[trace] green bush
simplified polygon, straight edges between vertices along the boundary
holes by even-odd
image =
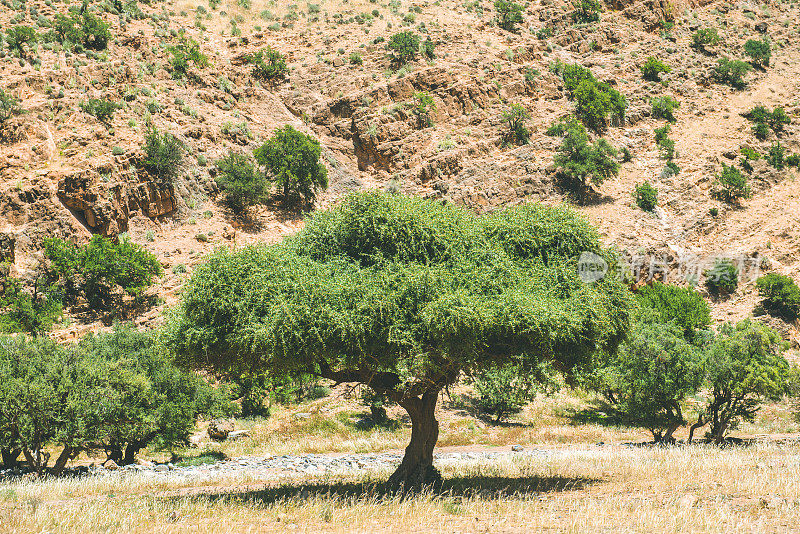
[[[575,114],[587,127],[599,132],[603,131],[613,122],[620,122],[624,120],[627,103],[625,97],[618,91],[610,87],[607,83],[588,80],[584,80],[578,84],[573,94],[576,105]]]
[[[472,384],[477,395],[474,404],[480,414],[492,416],[497,424],[509,416],[519,413],[525,405],[534,399],[537,393],[537,380],[518,367],[507,366],[505,367],[490,367],[482,370],[473,377]]]
[[[387,45],[388,49],[393,52],[393,62],[399,65],[403,65],[415,59],[419,52],[420,42],[419,36],[411,30],[406,30],[393,35]]]
[[[530,116],[525,108],[521,104],[513,103],[502,114],[502,120],[507,126],[507,130],[504,135],[507,140],[516,144],[527,144],[530,137],[530,133],[525,125]]]
[[[230,152],[228,155],[216,162],[217,174],[215,180],[225,195],[225,203],[236,213],[241,213],[248,207],[259,203],[265,198],[269,188],[269,183],[263,175],[254,165],[250,158],[242,154]]]
[[[77,346],[62,347],[45,338],[0,337],[0,446],[5,467],[14,467],[19,454],[23,454],[29,466],[40,475],[49,472],[58,476],[69,461],[83,451],[104,450],[109,458],[120,464],[133,463],[136,453],[147,445],[157,449],[186,444],[198,414],[228,414],[233,407],[222,392],[213,389],[195,374],[178,370],[155,345],[151,336],[127,329],[117,329],[114,333],[84,338]],[[51,467],[49,450],[59,449],[58,455]]]
[[[19,105],[19,101],[11,94],[0,88],[0,125],[13,116],[19,115],[22,111]]]
[[[80,14],[57,14],[54,19],[53,26],[57,40],[63,45],[67,46],[79,44],[86,48],[96,50],[103,50],[107,48],[108,42],[112,37],[109,30],[110,26],[100,18],[88,12]]]
[[[680,107],[679,102],[670,96],[662,96],[651,99],[652,113],[655,118],[661,118],[666,119],[668,122],[673,123],[677,121],[674,115],[674,110]]]
[[[352,52],[349,57],[349,62],[354,65],[362,65],[363,63],[363,59],[360,53],[356,52]]]
[[[686,288],[654,281],[653,283],[639,288],[636,293],[637,299],[641,306],[652,310],[657,313],[662,323],[673,323],[681,328],[687,340],[693,340],[699,331],[706,330],[711,323],[711,315],[709,306],[698,292],[690,288]]]
[[[669,138],[668,136],[670,129],[670,125],[668,124],[662,127],[654,129],[655,142],[661,153],[661,157],[666,160],[671,162],[676,157],[675,146],[675,141]]]
[[[107,124],[111,122],[114,112],[123,107],[119,104],[105,99],[95,99],[91,98],[84,102],[79,103],[82,111],[95,117],[100,121]]]
[[[762,304],[766,310],[781,316],[789,320],[794,320],[800,317],[800,289],[791,277],[774,273],[770,273],[760,277],[756,281],[759,294],[763,299]]]
[[[497,14],[496,18],[498,27],[510,32],[516,32],[516,25],[524,21],[522,14],[524,7],[509,0],[495,0],[494,4],[495,10]]]
[[[669,73],[673,69],[661,61],[652,56],[647,58],[646,62],[640,67],[644,79],[651,81],[658,82],[660,79],[660,73]]]
[[[715,28],[705,28],[695,31],[692,37],[692,46],[699,49],[704,50],[708,46],[715,46],[721,43],[722,40]]]
[[[670,443],[674,441],[673,434],[679,427],[686,424],[683,405],[685,399],[699,390],[703,383],[703,355],[701,350],[686,341],[681,330],[674,325],[645,320],[636,323],[629,337],[610,364],[600,372],[602,388],[622,422],[634,426],[647,428],[652,434],[656,443]]]
[[[415,104],[412,110],[417,117],[417,121],[420,127],[429,127],[433,125],[430,114],[436,111],[436,105],[431,95],[426,92],[418,92],[414,94]]]
[[[581,199],[591,184],[599,185],[606,179],[616,175],[619,171],[619,165],[615,159],[617,152],[603,137],[591,145],[583,125],[575,124],[568,129],[565,137],[554,158],[554,162],[558,168],[558,175],[567,188],[577,193]]]
[[[781,353],[786,347],[778,334],[767,326],[746,319],[738,324],[726,323],[719,328],[717,335],[707,352],[704,363],[707,375],[707,384],[710,397],[701,414],[697,424],[710,423],[709,438],[721,444],[727,433],[743,421],[752,422],[764,400],[779,401],[787,390],[789,371],[789,365]]]
[[[66,297],[73,300],[82,295],[93,309],[108,310],[120,305],[118,296],[120,291],[135,298],[141,298],[144,292],[152,283],[153,276],[161,276],[162,268],[156,257],[145,249],[124,239],[115,242],[99,235],[94,235],[87,245],[78,246],[58,238],[49,238],[44,241],[45,254],[49,261],[47,274],[51,283],[55,283],[62,287]]]
[[[209,64],[208,57],[201,52],[199,45],[195,40],[190,37],[187,38],[182,31],[179,35],[179,41],[176,45],[168,46],[167,50],[171,55],[170,63],[173,77],[178,78],[186,76],[190,61],[196,68],[206,68]]]
[[[160,180],[172,181],[179,176],[183,160],[184,144],[173,135],[167,132],[160,133],[154,127],[147,130],[143,147],[146,156],[143,162],[144,168],[152,175]]]
[[[311,204],[315,199],[318,191],[326,189],[328,185],[327,168],[320,162],[321,148],[319,141],[304,133],[297,131],[290,125],[286,125],[283,129],[276,130],[275,134],[253,153],[257,162],[268,170],[272,180],[278,187],[282,188],[284,201],[289,201],[293,196]]]
[[[33,27],[19,25],[5,29],[5,41],[7,46],[12,52],[16,52],[20,57],[24,57],[27,51],[28,53],[39,39]]]
[[[740,170],[733,166],[729,166],[723,163],[723,170],[716,176],[716,180],[713,185],[711,193],[714,198],[730,203],[736,203],[743,198],[749,198],[751,195],[750,187],[745,176]]]
[[[47,284],[46,280],[37,277],[32,287],[28,290],[24,289],[20,280],[7,276],[0,283],[2,290],[0,294],[0,307],[3,311],[0,315],[0,331],[7,333],[23,332],[31,334],[43,334],[49,331],[57,319],[61,316],[63,295],[59,287]]]
[[[573,98],[574,92],[582,81],[591,81],[596,82],[595,77],[589,69],[578,64],[568,64],[556,63],[554,67],[560,74],[564,83],[564,87],[569,98]]]
[[[768,155],[766,156],[766,160],[771,166],[777,170],[783,170],[785,166],[785,151],[784,147],[779,142],[771,144]]]
[[[252,74],[256,78],[264,80],[271,80],[276,78],[283,77],[288,73],[288,68],[286,62],[286,56],[271,47],[268,46],[257,51],[256,53],[245,56],[247,62],[253,65]]]
[[[764,67],[769,66],[769,62],[771,57],[771,47],[769,41],[766,39],[762,41],[754,39],[749,39],[745,44],[745,54],[750,57],[753,64],[758,67]]]
[[[751,70],[750,64],[740,60],[730,60],[727,58],[720,58],[714,68],[713,75],[714,79],[718,82],[727,84],[735,88],[741,89],[747,85],[743,78],[745,74]]]
[[[649,183],[646,180],[644,183],[640,184],[635,187],[634,198],[638,207],[645,211],[651,212],[656,208],[657,204],[658,190]]]
[[[436,58],[435,49],[435,43],[428,37],[423,41],[421,42],[420,49],[423,56],[429,60],[432,60]]]
[[[706,278],[706,285],[711,293],[717,295],[732,293],[736,290],[739,282],[739,270],[731,260],[723,258],[717,258],[712,266],[704,271],[703,274]]]
[[[765,106],[757,106],[749,111],[745,116],[753,123],[753,133],[758,139],[763,140],[767,138],[769,134],[770,128],[777,133],[783,132],[785,125],[790,124],[791,120],[785,111],[783,107],[776,107],[771,113]]]
[[[599,0],[573,0],[573,6],[575,10],[572,15],[574,21],[580,23],[587,23],[594,22],[599,20],[602,7]]]

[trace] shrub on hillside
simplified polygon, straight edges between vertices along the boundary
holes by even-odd
[[[297,131],[291,125],[287,125],[283,128],[275,131],[274,135],[270,138],[260,147],[254,151],[255,160],[268,171],[272,182],[282,189],[284,201],[288,201],[293,197],[298,197],[302,202],[313,203],[318,191],[326,189],[328,185],[327,168],[320,162],[321,148],[319,141],[304,133]]]
[[[436,105],[431,95],[426,92],[418,92],[414,94],[415,104],[412,110],[417,117],[417,122],[419,126],[423,128],[432,126],[433,123],[430,117],[430,114],[436,111]]]
[[[640,184],[635,187],[634,196],[635,201],[638,207],[645,211],[652,212],[657,205],[658,190],[649,183],[646,180],[644,183]]]
[[[497,14],[496,18],[497,24],[500,28],[510,32],[516,32],[516,25],[523,22],[523,18],[522,14],[524,7],[509,0],[495,0],[494,4],[495,10]]]
[[[619,171],[619,165],[615,159],[617,152],[605,139],[598,139],[594,144],[590,143],[586,131],[582,125],[576,123],[569,128],[554,158],[554,162],[558,168],[558,175],[567,188],[576,192],[581,199],[591,184],[600,185],[605,179],[616,175]]]
[[[730,60],[727,58],[720,58],[714,68],[713,77],[717,82],[727,84],[735,88],[740,89],[744,88],[747,84],[744,80],[744,75],[751,70],[750,64],[740,60]]]
[[[719,295],[733,293],[737,288],[739,281],[739,270],[731,260],[724,258],[717,258],[712,266],[704,271],[703,274],[706,278],[706,286],[712,294]]]
[[[668,122],[673,123],[677,121],[674,115],[674,110],[680,107],[679,102],[670,96],[662,96],[651,99],[653,117],[666,119]]]
[[[241,213],[248,207],[259,203],[265,198],[269,188],[269,183],[263,175],[254,165],[250,158],[242,154],[231,152],[216,163],[217,172],[216,181],[225,195],[225,203],[236,213]]]
[[[61,316],[63,295],[59,287],[50,284],[38,277],[32,287],[24,288],[20,280],[7,276],[0,283],[1,290],[0,295],[0,332],[9,333],[22,332],[32,334],[43,334],[49,331],[54,323]]]
[[[403,65],[415,59],[419,52],[420,42],[419,36],[410,29],[394,34],[388,42],[387,47],[393,54],[392,58],[394,63],[399,65]]]
[[[0,88],[0,125],[13,116],[19,115],[22,111],[19,105],[19,101],[11,94]]]
[[[143,162],[144,168],[152,175],[160,180],[171,182],[179,176],[183,160],[184,144],[169,132],[161,133],[153,127],[147,131],[143,148],[146,157]]]
[[[256,53],[248,55],[244,58],[247,62],[253,65],[252,74],[256,79],[269,80],[285,76],[288,72],[288,68],[286,64],[286,56],[269,46],[265,48],[259,49]]]
[[[530,116],[525,108],[520,104],[514,103],[502,113],[502,120],[508,126],[504,136],[508,141],[517,144],[525,144],[529,141],[530,133],[525,125]]]
[[[199,43],[190,37],[187,38],[182,31],[179,35],[179,40],[176,45],[168,46],[167,50],[171,55],[170,63],[173,77],[178,78],[184,77],[187,73],[190,62],[197,68],[203,68],[209,65],[208,57],[200,51]]]
[[[576,104],[575,115],[588,127],[600,133],[612,123],[620,123],[624,120],[627,103],[625,97],[618,91],[610,87],[607,83],[588,80],[583,80],[576,88],[573,95]]]
[[[82,295],[93,309],[102,310],[113,309],[119,305],[118,294],[122,292],[135,298],[140,298],[145,290],[152,284],[153,277],[160,275],[163,269],[155,256],[142,247],[121,238],[117,243],[100,235],[94,235],[87,245],[79,246],[58,238],[47,238],[44,243],[45,254],[49,261],[47,272],[50,283],[55,283],[62,287],[66,298],[73,300]]]
[[[703,51],[709,46],[715,46],[721,43],[722,40],[715,28],[703,28],[703,29],[696,30],[692,36],[692,46]]]
[[[766,161],[774,168],[777,170],[783,170],[785,166],[785,150],[779,141],[772,144],[766,157]]]
[[[573,6],[575,10],[572,15],[574,21],[580,23],[587,23],[594,22],[599,20],[602,7],[599,0],[573,0]]]
[[[660,79],[660,73],[669,73],[673,69],[661,61],[652,56],[647,58],[646,62],[640,67],[644,79],[651,81],[658,82]]]
[[[717,175],[711,191],[713,197],[729,203],[736,203],[743,198],[749,198],[751,194],[750,187],[744,174],[737,168],[732,165],[729,166],[723,163],[723,170]]]
[[[108,124],[113,116],[114,112],[123,107],[119,104],[105,99],[95,99],[91,98],[86,101],[79,104],[82,111],[95,117],[102,122]]]
[[[38,40],[38,36],[33,27],[19,25],[5,29],[5,41],[7,46],[12,52],[16,52],[20,57],[24,57],[26,53],[31,51],[33,47]]]
[[[770,273],[760,277],[756,281],[759,294],[763,299],[762,304],[766,310],[781,316],[789,320],[794,320],[800,317],[800,288],[791,277],[774,273]]]
[[[791,119],[786,113],[783,107],[777,107],[771,112],[765,106],[756,106],[744,115],[747,118],[753,123],[753,133],[759,140],[763,140],[767,138],[771,129],[777,133],[783,132],[785,125],[791,124]]]
[[[744,50],[746,55],[750,57],[753,64],[758,67],[764,67],[769,66],[769,62],[771,57],[771,47],[769,42],[766,38],[763,41],[754,39],[749,39],[745,44]]]

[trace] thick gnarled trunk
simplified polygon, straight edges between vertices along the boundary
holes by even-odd
[[[396,487],[404,492],[412,491],[430,487],[434,489],[441,487],[442,477],[433,465],[433,451],[438,439],[439,429],[438,422],[435,417],[435,409],[439,390],[429,390],[420,397],[405,398],[400,404],[409,414],[412,425],[412,431],[410,443],[406,448],[404,457],[400,465],[388,480],[388,485]]]

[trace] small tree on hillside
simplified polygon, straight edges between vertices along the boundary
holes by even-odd
[[[175,180],[180,174],[183,158],[184,144],[169,132],[160,132],[154,127],[148,129],[143,147],[146,156],[143,165],[148,172],[160,180],[171,182]]]
[[[411,30],[407,30],[394,34],[386,47],[393,52],[393,61],[399,65],[403,65],[415,59],[419,52],[420,43],[419,36]]]
[[[401,405],[411,417],[411,441],[388,485],[408,489],[437,484],[442,480],[433,465],[433,451],[440,431],[434,413],[439,394],[463,372],[519,363],[531,367],[549,361],[564,372],[589,363],[597,352],[612,353],[627,330],[630,298],[625,286],[613,276],[585,285],[577,275],[577,257],[586,250],[615,261],[601,244],[596,230],[569,209],[531,204],[496,211],[480,218],[454,205],[395,194],[369,192],[351,195],[333,210],[314,214],[299,233],[281,244],[219,251],[195,270],[183,294],[182,306],[168,327],[170,344],[183,361],[217,372],[259,368],[275,369],[295,375],[305,373],[342,383],[363,383]]]
[[[599,20],[602,7],[599,0],[573,0],[573,5],[575,9],[572,16],[574,21],[581,23],[585,23],[594,22]]]
[[[254,151],[255,160],[262,166],[266,167],[271,176],[271,180],[283,191],[284,201],[288,201],[292,196],[299,197],[302,201],[311,203],[315,200],[317,191],[326,189],[328,185],[327,168],[320,162],[321,148],[319,141],[304,133],[297,131],[291,125],[287,125],[283,128],[275,131],[275,134],[260,147]]]
[[[585,195],[591,184],[600,185],[606,179],[616,175],[619,171],[619,164],[615,159],[617,151],[604,139],[597,140],[594,144],[590,143],[586,131],[583,126],[577,123],[572,123],[569,127],[566,135],[554,158],[554,162],[558,168],[558,175],[567,188],[577,193],[580,200]]]
[[[269,188],[269,183],[263,175],[254,165],[251,159],[245,155],[231,152],[216,163],[217,172],[216,181],[225,194],[225,203],[236,213],[241,213],[248,207],[259,203],[264,199]]]
[[[768,40],[766,39],[762,41],[754,39],[749,39],[745,44],[745,52],[751,59],[754,66],[763,68],[764,67],[769,66],[769,62],[771,57],[771,46]]]
[[[663,324],[671,322],[680,327],[688,340],[693,340],[698,332],[707,329],[711,323],[711,315],[709,305],[697,291],[693,289],[654,281],[653,283],[639,288],[636,293],[637,299],[642,307],[648,308],[657,314]]]
[[[516,24],[523,23],[523,18],[522,13],[524,8],[520,5],[508,0],[495,0],[494,5],[497,15],[497,23],[499,27],[510,32],[516,32]]]
[[[723,169],[717,176],[712,188],[711,195],[715,198],[730,203],[737,203],[743,198],[749,198],[751,194],[750,186],[748,185],[746,176],[737,168],[732,165],[729,166],[723,163]]]
[[[514,103],[502,113],[502,119],[506,124],[508,129],[505,136],[508,141],[517,144],[525,144],[529,141],[530,133],[525,125],[530,116],[524,106],[518,103]]]

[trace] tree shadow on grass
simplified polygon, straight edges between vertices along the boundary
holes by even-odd
[[[523,497],[549,493],[580,490],[603,480],[583,477],[539,476],[506,477],[498,476],[469,476],[445,479],[440,490],[433,493],[429,492],[425,495],[492,500],[510,497]],[[371,501],[398,496],[397,488],[384,483],[366,482],[361,483],[341,482],[331,483],[295,483],[253,491],[208,493],[203,496],[213,501],[221,500],[232,501],[259,506],[269,505],[289,500],[298,500],[305,501],[319,498],[358,501]]]

